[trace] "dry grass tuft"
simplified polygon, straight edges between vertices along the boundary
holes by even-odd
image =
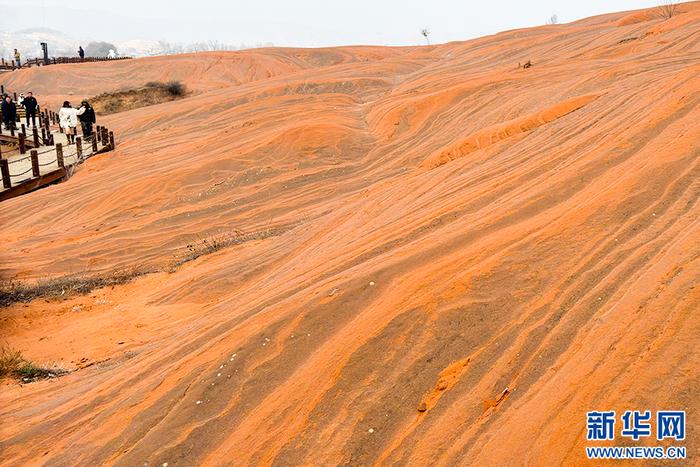
[[[26,360],[22,355],[20,351],[13,349],[6,345],[0,346],[0,378],[4,378],[8,377],[17,379],[25,383],[37,381],[37,380],[57,377],[68,373],[69,371],[55,365],[48,367],[39,366],[30,361]]]

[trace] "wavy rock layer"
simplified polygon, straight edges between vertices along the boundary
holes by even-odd
[[[186,99],[104,118],[118,136],[118,151],[89,161],[70,181],[2,203],[3,248],[0,274],[27,283],[70,275],[107,275],[136,269],[151,272],[126,284],[63,299],[19,304],[0,311],[2,337],[36,363],[56,361],[75,371],[65,377],[21,386],[7,381],[0,388],[0,457],[5,464],[91,465],[354,464],[551,464],[584,462],[585,411],[600,409],[686,409],[690,421],[685,445],[693,463],[700,448],[697,430],[700,307],[700,8],[693,2],[668,21],[643,11],[601,16],[566,25],[512,31],[467,42],[417,48],[281,49],[157,58],[115,63],[45,67],[13,73],[5,84],[11,91],[30,87],[40,95],[90,94],[155,80],[184,79],[196,94]],[[225,239],[226,247],[177,266],[206,240]],[[529,59],[533,68],[517,68]]]

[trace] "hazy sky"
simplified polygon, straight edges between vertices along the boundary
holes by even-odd
[[[562,1],[548,0],[536,1],[500,0],[465,1],[449,0],[353,0],[349,1],[303,0],[197,0],[189,1],[167,0],[98,0],[68,2],[64,0],[5,0],[0,17],[0,30],[7,32],[32,27],[48,27],[68,32],[77,37],[113,41],[133,39],[161,39],[173,42],[216,40],[233,44],[272,42],[276,45],[317,46],[352,44],[413,45],[422,42],[418,30],[424,26],[431,30],[433,43],[467,39],[514,28],[541,25],[553,14],[557,14],[562,23],[602,13],[656,6],[659,0],[584,0]]]

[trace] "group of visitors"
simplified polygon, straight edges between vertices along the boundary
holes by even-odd
[[[17,68],[22,68],[21,59],[21,55],[19,51],[15,47],[13,55],[14,59],[14,62]],[[85,59],[85,52],[81,45],[78,49],[78,54],[80,59],[83,60]],[[114,53],[114,51],[110,49],[110,53]]]
[[[96,113],[87,100],[83,100],[78,108],[72,108],[70,101],[65,101],[58,114],[60,127],[64,130],[69,144],[74,143],[77,132],[78,123],[80,123],[83,137],[87,139],[93,137],[93,126],[96,122]],[[13,100],[12,96],[8,94],[3,94],[1,108],[3,122],[6,130],[16,129],[17,111],[17,105],[25,109],[27,127],[36,125],[36,118],[40,108],[37,100],[31,91],[25,95],[20,93],[16,104]]]
[[[93,124],[96,123],[96,116],[94,110],[87,100],[83,100],[79,108],[72,108],[70,101],[65,101],[59,112],[59,123],[67,137],[69,144],[74,143],[77,132],[77,124],[80,123],[83,137],[87,139],[92,137],[93,129]]]
[[[2,96],[2,101],[1,108],[4,126],[8,130],[16,128],[17,112],[17,105],[25,109],[26,125],[29,126],[31,121],[31,126],[36,126],[36,117],[39,110],[39,104],[32,92],[28,92],[26,96],[22,94],[18,97],[18,101],[16,104],[8,93]]]

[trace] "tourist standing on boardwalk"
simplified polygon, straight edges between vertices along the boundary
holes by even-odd
[[[15,47],[14,52],[14,56],[17,68],[21,68],[21,56],[18,50]]]
[[[95,122],[96,124],[96,116],[94,110],[90,105],[88,101],[84,100],[81,103],[81,107],[77,111],[78,118],[80,121],[83,135],[86,139],[92,136],[92,127]]]
[[[29,126],[31,117],[32,126],[36,126],[36,117],[39,106],[37,101],[32,92],[28,92],[26,96],[23,101],[23,105],[25,109],[26,117],[26,125]]]
[[[81,47],[83,46],[79,46],[78,53],[81,60],[85,58],[85,53],[83,48]]]
[[[69,101],[65,101],[59,112],[59,121],[61,128],[63,128],[67,138],[68,144],[75,142],[75,137],[78,118],[76,109],[72,107]]]
[[[9,130],[12,128],[16,128],[15,121],[16,121],[17,111],[16,106],[12,99],[10,95],[6,95],[2,102],[1,109],[4,123],[7,130]]]

